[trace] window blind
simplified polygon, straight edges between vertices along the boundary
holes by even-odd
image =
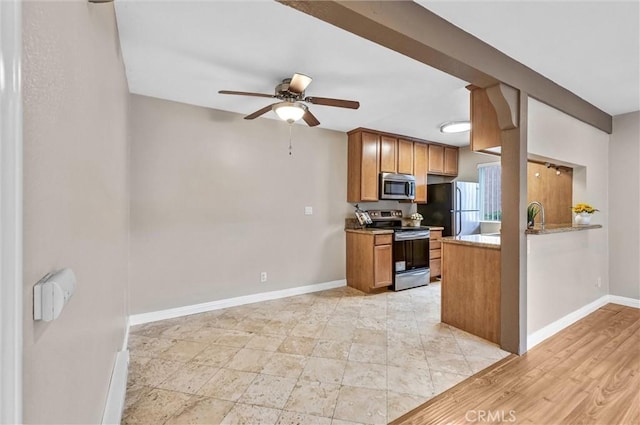
[[[494,163],[478,164],[478,173],[480,193],[480,210],[481,220],[488,221],[501,221],[501,163]]]

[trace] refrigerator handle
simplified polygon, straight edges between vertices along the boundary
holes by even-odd
[[[460,207],[462,203],[462,193],[459,187],[456,187],[456,195],[457,199],[456,212],[453,214],[456,214],[456,221],[458,221],[459,221],[459,224],[456,222],[457,226],[457,231],[455,236],[459,236],[462,230],[461,228],[462,226],[462,219],[460,209]]]

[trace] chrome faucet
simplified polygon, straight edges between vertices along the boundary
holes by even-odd
[[[544,229],[545,225],[545,214],[543,205],[538,201],[533,201],[528,204],[527,209],[531,206],[533,205],[537,205],[539,207],[541,214],[541,228]]]

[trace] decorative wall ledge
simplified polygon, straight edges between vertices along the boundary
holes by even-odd
[[[544,230],[537,226],[532,229],[528,229],[524,232],[529,235],[537,235],[568,232],[596,229],[602,228],[603,226],[598,224],[588,225],[545,225]]]

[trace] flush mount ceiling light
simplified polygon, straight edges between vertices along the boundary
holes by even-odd
[[[453,121],[451,122],[447,122],[441,125],[440,130],[443,133],[459,133],[469,131],[471,127],[470,121]]]
[[[272,106],[273,111],[277,114],[279,118],[291,124],[297,121],[303,117],[306,112],[307,107],[303,104],[299,102],[291,102],[285,101]]]

